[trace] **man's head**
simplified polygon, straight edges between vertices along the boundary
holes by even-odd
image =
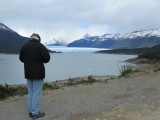
[[[40,34],[34,33],[33,33],[30,37],[31,40],[35,39],[33,40],[38,40],[40,43],[41,39],[39,35]]]

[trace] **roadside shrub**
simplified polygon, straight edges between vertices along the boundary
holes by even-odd
[[[120,76],[118,77],[126,76],[131,73],[136,72],[136,69],[135,71],[131,65],[125,65],[121,67],[120,72]]]
[[[91,75],[89,76],[88,77],[88,81],[86,82],[91,83],[96,82],[96,79]]]
[[[58,82],[56,80],[53,85],[54,90],[55,89],[59,89],[61,87],[58,86]]]
[[[96,79],[91,75],[86,78],[88,79],[85,79],[77,80],[73,78],[74,79],[69,78],[66,85],[70,86],[80,84],[91,83],[96,82]]]
[[[16,95],[24,95],[28,93],[28,90],[26,86],[22,86],[20,85],[16,87]]]
[[[49,89],[53,89],[53,86],[50,84],[46,82],[43,84],[42,90],[43,89],[44,90]]]
[[[155,66],[154,72],[156,72],[160,71],[160,66]]]
[[[59,87],[57,81],[56,81],[52,84],[53,83],[48,83],[46,82],[43,84],[43,88],[41,89],[45,90],[48,89],[53,90],[61,88]]]
[[[27,88],[28,87],[24,86],[19,85],[15,87],[7,85],[8,84],[2,85],[1,83],[0,88],[0,99],[2,99],[12,96],[19,95],[23,95],[27,94]]]
[[[67,85],[71,86],[76,84],[74,79],[70,78],[69,78],[67,82]]]
[[[88,79],[83,79],[77,82],[79,84],[92,83],[98,81],[91,75],[86,78]]]

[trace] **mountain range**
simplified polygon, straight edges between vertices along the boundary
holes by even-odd
[[[67,45],[69,47],[86,47],[101,48],[118,49],[131,49],[136,48],[151,47],[155,45],[156,45],[160,44],[160,29],[151,29],[147,30],[140,30],[129,33],[122,34],[118,33],[114,34],[105,34],[101,36],[91,36],[87,34],[83,36],[83,38],[76,40],[72,42]]]
[[[81,39],[73,41],[66,46],[69,47],[87,47],[100,48],[119,49],[134,49],[138,48],[151,47],[160,44],[160,29],[151,29],[149,30],[140,30],[129,33],[122,34],[118,33],[114,34],[105,34],[101,36],[92,36],[88,34],[84,35]],[[2,23],[0,23],[0,53],[18,53],[23,44],[27,42],[29,38],[25,37],[22,36]],[[47,42],[49,43],[45,43],[45,45],[63,45],[63,46],[67,44],[64,40],[60,39],[52,39],[54,40]]]
[[[18,53],[23,44],[27,42],[28,40],[29,39],[20,35],[16,32],[8,27],[2,23],[0,23],[0,53]]]

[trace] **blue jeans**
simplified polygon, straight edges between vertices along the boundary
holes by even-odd
[[[29,113],[32,113],[32,115],[37,115],[39,111],[40,106],[40,102],[42,91],[43,80],[29,80],[28,78],[27,82],[28,86],[28,107]]]

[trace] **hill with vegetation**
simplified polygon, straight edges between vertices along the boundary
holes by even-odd
[[[160,45],[155,45],[157,46],[154,46],[150,48],[144,48],[130,49],[122,49],[108,50],[104,50],[96,52],[97,53],[113,54],[129,54],[138,55],[139,58],[145,58],[155,60],[160,60]]]

